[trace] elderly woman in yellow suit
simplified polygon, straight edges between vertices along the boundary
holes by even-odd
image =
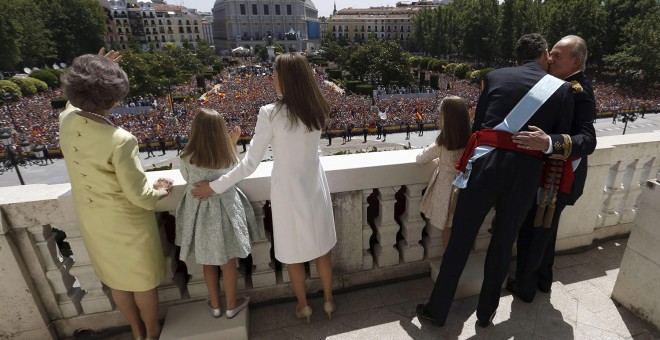
[[[136,138],[128,132],[117,126],[109,119],[110,109],[128,94],[128,77],[116,62],[121,58],[118,53],[112,51],[105,56],[103,48],[98,55],[84,55],[75,59],[70,68],[62,77],[63,92],[70,103],[60,115],[60,143],[71,182],[74,204],[82,236],[96,274],[103,283],[111,288],[112,298],[130,325],[135,339],[156,339],[160,332],[158,317],[158,294],[156,288],[164,277],[164,262],[160,239],[153,210],[157,201],[168,195],[172,184],[171,180],[159,179],[153,186],[149,185],[138,158],[138,143]]]

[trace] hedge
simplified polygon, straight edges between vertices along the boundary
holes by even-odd
[[[42,70],[37,70],[30,73],[29,77],[32,78],[40,80],[46,83],[48,87],[55,89],[59,86],[59,76],[57,76],[52,72],[46,69]]]
[[[54,109],[59,109],[64,108],[66,107],[67,99],[62,97],[57,97],[59,98],[55,98],[51,99],[51,107]]]
[[[457,66],[457,64],[453,63],[449,63],[451,64],[447,64],[445,69],[445,73],[452,75],[454,75],[455,70]]]
[[[362,82],[357,80],[348,80],[350,81],[346,81],[346,88],[349,92],[353,92],[353,94],[356,90],[357,86],[362,84]]]
[[[32,83],[36,88],[37,92],[43,92],[47,90],[48,90],[48,85],[44,81],[34,78],[29,77],[27,78],[23,78]]]
[[[327,69],[328,77],[334,79],[342,79],[342,71],[339,69]]]
[[[458,64],[455,69],[454,74],[455,76],[459,78],[464,79],[466,78],[467,74],[470,70],[471,69],[469,65],[467,64]]]
[[[29,96],[35,94],[37,91],[35,84],[25,78],[19,78],[13,77],[8,80],[12,82],[19,86],[22,94],[24,95],[22,96]]]
[[[0,80],[0,93],[6,93],[4,92],[12,93],[12,91],[15,95],[15,99],[18,99],[22,97],[22,92],[20,87],[15,83],[11,81],[7,80]],[[0,101],[5,99],[0,98]]]
[[[363,84],[361,85],[357,85],[355,92],[356,94],[363,95],[371,97],[373,94],[373,86],[368,84]]]
[[[430,85],[433,89],[438,90],[439,88],[439,74],[437,73],[432,73],[430,77]]]

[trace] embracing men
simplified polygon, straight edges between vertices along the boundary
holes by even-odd
[[[511,257],[512,248],[521,227],[536,198],[543,169],[543,162],[550,145],[539,151],[529,142],[532,138],[513,139],[513,134],[523,131],[534,132],[544,131],[551,135],[570,134],[574,108],[573,89],[571,84],[547,74],[548,67],[551,62],[546,41],[539,34],[527,34],[520,38],[515,48],[516,67],[499,69],[486,74],[484,88],[479,98],[473,128],[474,133],[458,166],[462,173],[454,183],[462,189],[459,195],[453,220],[452,236],[445,251],[437,279],[428,304],[418,305],[417,314],[422,318],[431,320],[438,326],[444,325],[461,275],[478,232],[491,207],[495,207],[497,212],[497,222],[494,226],[484,268],[484,279],[477,308],[478,325],[485,327],[489,325],[499,304],[500,291],[506,277]]]

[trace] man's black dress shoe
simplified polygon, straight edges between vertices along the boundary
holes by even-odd
[[[478,319],[477,321],[477,325],[480,327],[485,328],[489,326],[494,318],[496,312],[493,312],[489,319],[487,320]]]
[[[420,319],[424,319],[431,322],[434,326],[441,327],[445,325],[437,322],[427,309],[425,304],[418,304],[416,308],[416,311],[417,315]]]
[[[511,292],[514,296],[527,303],[531,303],[533,301],[534,297],[528,297],[522,296],[518,293],[517,288],[516,281],[514,280],[508,280],[507,284],[506,285],[506,289]]]
[[[549,285],[546,286],[545,284],[538,284],[537,287],[538,290],[544,293],[550,293],[551,291],[551,286]]]

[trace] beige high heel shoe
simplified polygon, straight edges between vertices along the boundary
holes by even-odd
[[[332,301],[325,301],[323,307],[324,310],[328,316],[329,320],[331,320],[331,317],[332,313],[336,311],[336,304]]]
[[[300,319],[305,318],[307,319],[307,323],[310,323],[311,316],[313,312],[311,306],[307,305],[300,310],[298,310],[296,306],[296,317]]]

